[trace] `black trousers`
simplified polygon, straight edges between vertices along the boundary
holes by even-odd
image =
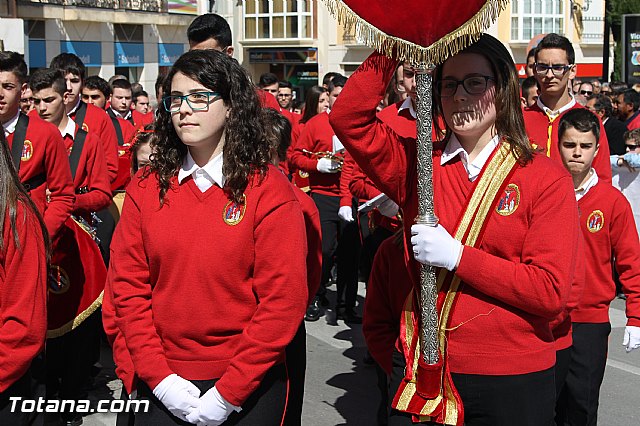
[[[287,404],[285,418],[283,425],[288,426],[301,426],[301,421],[305,384],[306,362],[306,330],[304,321],[303,320],[296,334],[290,343],[286,348],[286,364],[289,381],[289,387]]]
[[[22,401],[15,402],[15,406],[13,412],[11,409],[14,402],[9,399],[12,397],[19,397],[23,399],[33,399],[31,392],[31,374],[28,372],[7,388],[4,392],[0,392],[0,424],[8,426],[24,426],[29,424],[29,413],[23,413],[21,410],[21,405]]]
[[[222,425],[226,426],[281,426],[286,406],[287,396],[287,376],[285,364],[279,364],[269,370],[256,390],[242,405],[242,410],[238,413],[234,411]],[[182,421],[171,414],[161,401],[154,396],[151,389],[144,382],[138,381],[138,399],[150,401],[148,413],[139,412],[135,414],[135,425],[162,426],[180,425],[185,426],[190,425],[190,423]],[[214,386],[218,379],[210,380],[192,381],[200,390],[202,395]]]
[[[322,274],[320,287],[318,291],[318,296],[323,296],[326,292],[326,285],[329,280],[332,267],[334,263],[334,257],[337,264],[337,305],[343,305],[347,308],[354,308],[356,303],[358,280],[358,264],[360,252],[360,236],[357,221],[346,223],[338,217],[338,213],[340,201],[340,197],[312,193],[311,196],[319,211],[322,236]],[[357,212],[353,217],[357,217]]]
[[[362,245],[360,265],[362,274],[364,277],[366,283],[368,281],[375,255],[379,247],[384,240],[392,236],[393,232],[385,228],[377,226],[372,232],[369,225],[370,219],[367,213],[360,215],[360,229],[362,236]]]
[[[554,367],[546,370],[527,374],[506,376],[459,374],[452,374],[453,381],[463,401],[465,426],[553,426],[555,398]],[[390,386],[390,402],[394,397],[404,373],[404,359],[400,353],[394,351],[393,360],[393,368]],[[410,415],[390,409],[389,426],[409,426],[413,424]]]
[[[560,425],[572,425],[589,426],[597,424],[597,416],[599,401],[599,394],[605,371],[608,347],[608,339],[612,326],[608,323],[573,323],[573,342],[570,353],[570,360],[565,385],[558,401],[558,412],[563,414],[563,418],[558,419]]]
[[[127,411],[123,411],[118,413],[116,419],[116,426],[134,426],[135,422],[135,414],[133,410]],[[125,405],[129,398],[129,396],[123,384],[121,392],[120,400],[125,401]]]

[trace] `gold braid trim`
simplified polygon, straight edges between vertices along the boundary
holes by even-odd
[[[340,0],[323,0],[330,12],[344,28],[347,33],[354,27],[356,37],[368,46],[392,58],[394,50],[398,60],[407,60],[413,64],[439,64],[478,40],[480,36],[496,19],[501,11],[509,4],[509,0],[488,0],[480,10],[470,19],[457,29],[447,34],[429,46],[425,47],[382,32],[377,28],[360,17]]]
[[[46,338],[56,338],[61,336],[71,331],[76,328],[102,305],[103,295],[104,291],[102,291],[96,300],[86,309],[82,312],[73,320],[56,329],[51,330],[47,330]]]

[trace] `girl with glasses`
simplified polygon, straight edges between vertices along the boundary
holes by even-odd
[[[270,164],[271,151],[262,126],[260,102],[247,74],[237,62],[222,53],[210,49],[186,52],[173,66],[164,83],[165,98],[157,120],[149,167],[139,170],[128,187],[122,214],[112,245],[110,281],[117,324],[133,361],[139,398],[150,401],[150,411],[136,414],[136,424],[155,425],[183,424],[279,425],[285,408],[287,384],[283,350],[295,334],[305,311],[307,296],[305,262],[306,245],[304,223],[300,207],[286,177]]]
[[[398,335],[391,374],[391,394],[395,394],[388,425],[410,425],[419,413],[414,407],[434,406],[431,416],[455,416],[466,425],[537,425],[553,423],[555,402],[554,369],[556,348],[549,323],[563,311],[572,280],[578,240],[576,205],[571,178],[559,166],[544,156],[535,154],[526,136],[519,98],[518,77],[510,54],[498,40],[484,33],[479,40],[438,66],[434,72],[433,123],[443,123],[444,137],[433,145],[433,178],[435,211],[440,223],[435,227],[413,223],[418,213],[416,139],[400,136],[376,119],[375,108],[398,63],[374,52],[352,76],[332,110],[331,124],[348,151],[380,190],[389,196],[403,209],[406,256],[414,290],[402,305],[379,311],[380,318],[369,318],[366,322],[397,323]],[[420,263],[434,266],[438,280],[439,342],[440,364],[425,366],[416,346],[418,336]],[[407,313],[390,319],[382,312],[400,312],[404,309]],[[416,393],[416,387],[431,387],[432,393]]]

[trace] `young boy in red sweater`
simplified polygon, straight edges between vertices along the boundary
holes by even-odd
[[[571,312],[573,335],[569,368],[564,388],[559,397],[557,411],[569,424],[596,425],[599,391],[603,379],[607,355],[608,339],[611,328],[609,321],[609,306],[615,295],[615,286],[611,272],[612,263],[618,271],[624,292],[628,296],[626,310],[628,320],[625,331],[623,344],[628,352],[640,346],[640,246],[630,205],[624,196],[607,182],[601,181],[592,165],[599,149],[600,122],[594,114],[585,109],[574,109],[563,115],[558,128],[559,151],[565,167],[573,177],[580,218],[579,224],[584,238],[585,282],[583,296],[576,309]]]

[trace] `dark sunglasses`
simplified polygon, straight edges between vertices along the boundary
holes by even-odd
[[[634,150],[638,148],[640,148],[640,145],[632,144],[625,144],[626,148],[628,148],[630,150]]]
[[[591,91],[584,90],[580,90],[580,92],[579,92],[581,95],[588,96],[592,95],[593,92]]]

